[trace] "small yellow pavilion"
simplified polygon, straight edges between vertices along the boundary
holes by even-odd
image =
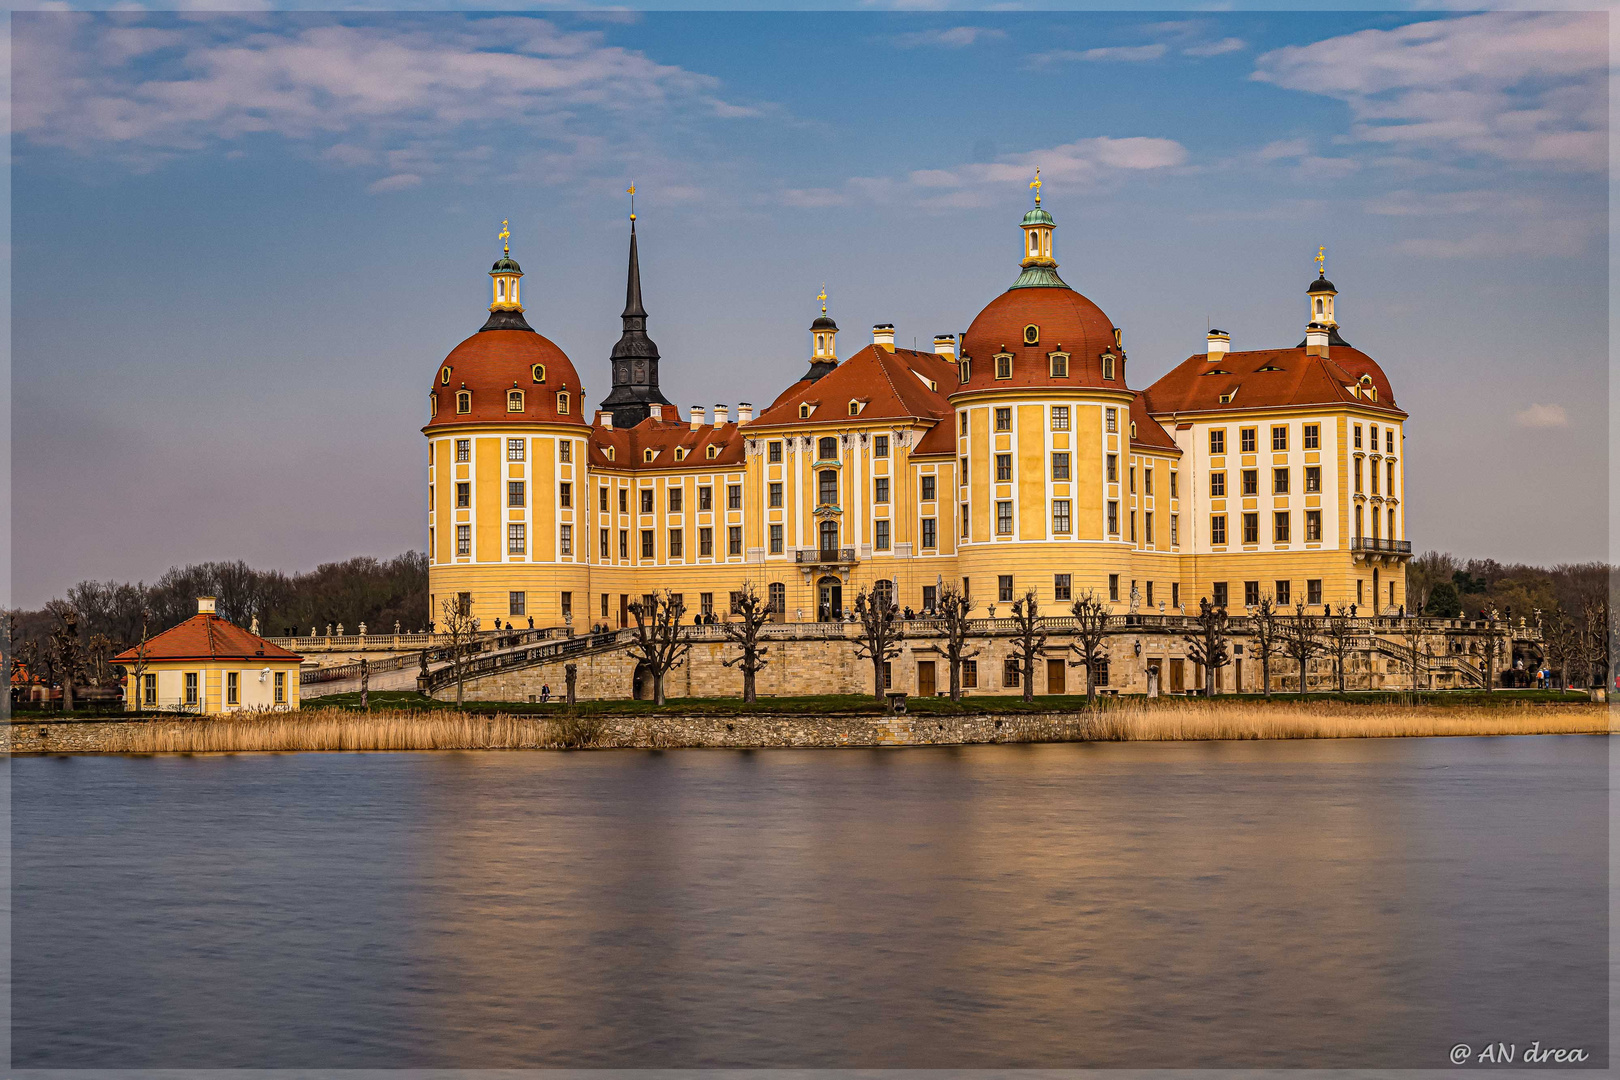
[[[217,714],[243,710],[284,711],[299,708],[299,671],[302,658],[218,616],[214,597],[200,597],[197,615],[137,646],[116,655],[113,661],[126,667],[125,700],[149,710]]]

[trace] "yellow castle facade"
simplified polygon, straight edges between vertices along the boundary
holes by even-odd
[[[633,214],[622,335],[608,360],[612,391],[593,410],[573,362],[523,316],[520,268],[507,251],[492,269],[489,321],[441,362],[430,388],[427,467],[431,618],[449,599],[487,625],[630,625],[629,604],[654,591],[679,594],[690,617],[727,617],[733,592],[752,584],[782,621],[840,619],[861,591],[883,593],[917,614],[931,609],[947,583],[966,590],[978,615],[992,614],[1033,589],[1046,613],[1059,615],[1088,590],[1120,612],[1177,612],[1207,597],[1236,614],[1268,594],[1280,605],[1356,605],[1359,614],[1392,613],[1405,606],[1404,430],[1406,419],[1380,366],[1341,337],[1333,285],[1321,270],[1310,284],[1304,340],[1296,347],[1234,352],[1224,331],[1142,391],[1129,388],[1122,330],[1056,273],[1055,222],[1038,198],[1021,224],[1019,277],[976,316],[962,338],[936,336],[932,352],[898,348],[892,324],[874,327],[871,341],[840,360],[837,325],[825,312],[810,325],[810,367],[767,406],[692,407],[684,420],[659,389],[659,351],[648,335]]]

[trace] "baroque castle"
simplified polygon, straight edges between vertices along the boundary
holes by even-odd
[[[1404,421],[1384,371],[1342,337],[1325,270],[1308,284],[1305,338],[1295,347],[1232,352],[1226,332],[1210,330],[1206,347],[1143,390],[1131,390],[1121,328],[1057,273],[1054,217],[1039,202],[1022,219],[1019,275],[978,313],[961,339],[936,336],[932,353],[897,347],[893,325],[874,326],[871,341],[841,360],[838,327],[825,311],[811,323],[809,368],[764,408],[693,407],[684,421],[659,388],[659,350],[648,334],[632,212],[623,332],[608,361],[612,389],[593,412],[574,362],[524,318],[521,269],[508,250],[491,268],[492,300],[485,326],[452,350],[433,374],[428,421],[428,545],[433,615],[451,599],[482,622],[627,626],[631,601],[664,589],[680,595],[690,613],[726,617],[730,593],[751,582],[782,621],[839,619],[861,589],[889,594],[902,609],[930,610],[943,583],[959,584],[985,615],[1034,589],[1047,613],[1060,614],[1087,589],[1113,603],[1115,612],[1175,612],[1206,597],[1235,611],[1268,593],[1281,605],[1357,604],[1363,614],[1394,612],[1405,604]]]

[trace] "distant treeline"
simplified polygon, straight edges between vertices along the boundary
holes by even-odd
[[[1504,619],[1511,610],[1515,623],[1521,615],[1533,623],[1535,611],[1577,613],[1600,596],[1606,598],[1620,569],[1597,562],[1558,565],[1548,568],[1519,564],[1505,564],[1489,559],[1461,560],[1447,553],[1429,552],[1411,560],[1407,569],[1407,598],[1412,611],[1434,616],[1455,618],[1461,612],[1472,618],[1496,610]]]
[[[97,684],[111,675],[105,659],[196,614],[198,596],[215,596],[219,615],[246,629],[257,618],[262,636],[277,636],[292,628],[305,635],[313,627],[341,624],[352,634],[363,621],[371,632],[392,632],[396,620],[407,630],[425,629],[428,618],[428,582],[426,554],[412,551],[387,560],[362,556],[295,574],[258,570],[242,562],[210,562],[172,568],[153,584],[83,581],[36,611],[10,611],[6,622],[9,668],[20,658],[34,675],[53,683],[62,658],[62,627],[70,621],[84,658],[82,676]]]

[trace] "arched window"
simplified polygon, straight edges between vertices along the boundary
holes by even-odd
[[[569,395],[565,392],[557,394],[557,411],[559,415],[567,415],[569,412],[570,404]]]
[[[719,452],[719,447],[714,445],[707,446],[706,454],[709,459],[713,459],[717,457]]]
[[[819,549],[822,553],[836,553],[838,548],[838,524],[834,521],[822,521],[818,527]]]
[[[1132,421],[1130,427],[1130,436],[1133,441],[1137,438],[1137,425],[1135,421]]]
[[[964,384],[970,380],[971,374],[971,359],[967,357],[963,357],[959,362],[959,381]]]
[[[500,300],[504,299],[505,291],[505,280],[498,278],[496,282],[496,287],[497,299]]]
[[[767,606],[768,610],[779,614],[785,612],[786,600],[786,593],[785,584],[780,582],[773,582],[768,585],[768,601]]]
[[[430,418],[437,415],[437,397],[436,393],[430,393]]]
[[[471,392],[467,391],[459,391],[456,396],[456,410],[458,414],[466,414],[471,412]]]
[[[1319,316],[1323,314],[1324,307],[1323,306],[1323,301],[1319,296],[1315,301],[1315,313]]]
[[[819,473],[818,480],[818,504],[823,505],[838,505],[838,475],[836,471],[830,470],[824,470]]]
[[[544,383],[546,376],[546,369],[544,365],[538,363],[531,366],[531,374],[533,382],[538,383]]]
[[[833,437],[824,437],[819,440],[818,449],[818,460],[827,461],[837,460],[837,440]]]
[[[875,582],[872,591],[873,601],[883,607],[890,607],[894,605],[894,584],[892,580],[882,579]]]
[[[848,405],[848,409],[849,415],[854,416],[859,414],[860,410],[860,403],[852,398]]]
[[[523,411],[524,407],[524,400],[523,393],[518,390],[510,390],[508,394],[507,406],[508,412],[519,413]]]
[[[654,461],[655,451],[649,448],[644,451],[644,461],[649,462]]]

